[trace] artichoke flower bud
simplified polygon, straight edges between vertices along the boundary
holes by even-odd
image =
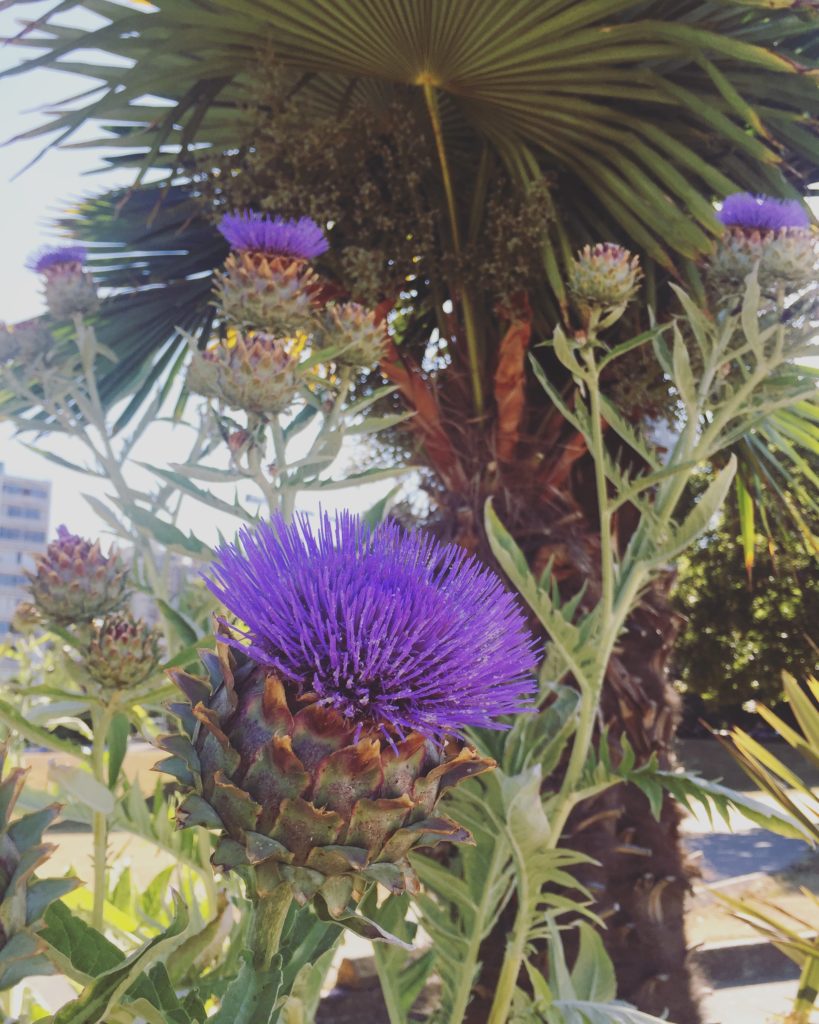
[[[84,247],[77,245],[54,249],[47,249],[42,251],[30,261],[30,268],[43,275],[45,286],[45,297],[48,310],[55,319],[68,319],[75,315],[91,315],[99,308],[99,300],[93,279],[85,269],[86,251]]]
[[[92,625],[90,638],[83,653],[83,664],[89,676],[101,686],[112,689],[134,688],[145,682],[156,672],[162,658],[162,638],[159,630],[151,627],[142,620],[135,620],[131,615],[113,614]]]
[[[36,935],[48,906],[81,884],[76,878],[38,880],[33,872],[48,859],[56,847],[43,842],[43,832],[59,815],[61,808],[57,803],[11,821],[16,802],[20,795],[27,772],[23,769],[15,769],[3,778],[6,747],[0,747],[0,990],[11,988],[26,977],[52,973],[53,969],[43,951],[44,947]]]
[[[46,354],[53,346],[53,336],[41,319],[35,318],[13,325],[0,324],[0,364],[7,361],[14,361],[25,364],[30,364]]]
[[[746,279],[757,265],[760,288],[766,295],[775,296],[781,289],[787,293],[800,289],[815,279],[817,264],[816,239],[811,229],[807,214],[799,201],[737,193],[727,197],[717,216],[726,228],[708,264],[707,275],[712,290],[732,302],[742,293]]]
[[[388,341],[388,337],[383,322],[376,325],[374,312],[357,303],[331,304],[325,312],[320,337],[322,347],[332,347],[341,350],[332,358],[336,363],[355,367],[370,368],[378,364],[384,353]]]
[[[190,390],[208,397],[216,398],[232,408],[263,415],[283,412],[291,403],[299,385],[297,369],[299,353],[303,347],[303,339],[286,339],[263,334],[242,335],[233,334],[227,339],[222,339],[213,347],[194,354],[188,373],[187,384]]]
[[[255,874],[256,890],[263,894],[286,882],[299,903],[315,899],[318,911],[339,917],[367,884],[376,881],[399,893],[417,884],[407,855],[415,848],[445,841],[470,841],[469,832],[437,809],[440,798],[450,788],[495,766],[460,738],[465,727],[474,723],[502,729],[495,718],[530,707],[535,650],[522,613],[497,577],[453,545],[446,547],[388,524],[373,531],[351,516],[325,517],[315,533],[306,518],[288,526],[279,516],[219,551],[209,587],[248,627],[242,640],[224,630],[216,651],[203,654],[207,679],[177,671],[173,676],[186,699],[172,706],[183,731],[158,743],[172,756],[160,765],[189,791],[178,812],[181,826],[204,825],[220,831],[213,864]]]
[[[216,304],[225,317],[241,328],[286,335],[309,330],[315,316],[315,301],[320,288],[320,280],[307,261],[327,250],[328,244],[320,227],[307,216],[297,221],[246,211],[224,216],[218,228],[232,248],[222,271],[216,274]]]
[[[20,602],[17,606],[12,616],[11,625],[12,631],[23,636],[30,635],[42,627],[42,619],[35,606],[29,602]]]
[[[33,604],[46,622],[61,626],[89,622],[94,618],[120,607],[127,596],[127,568],[116,550],[113,546],[106,557],[102,554],[99,542],[91,542],[70,533],[65,526],[59,526],[57,539],[49,544],[45,554],[37,556],[34,573],[26,573]]]
[[[642,276],[638,257],[622,246],[612,243],[599,243],[592,246],[586,244],[569,266],[568,285],[572,297],[583,319],[585,327],[610,326],[619,318],[636,293]]]

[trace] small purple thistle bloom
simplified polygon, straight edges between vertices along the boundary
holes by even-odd
[[[407,533],[391,522],[373,529],[347,512],[332,519],[324,513],[316,530],[304,515],[288,526],[279,515],[253,530],[243,529],[235,543],[219,548],[208,587],[245,625],[248,645],[229,640],[303,692],[314,692],[323,705],[332,707],[358,725],[401,737],[414,730],[438,742],[470,726],[505,729],[498,717],[532,709],[535,687],[532,675],[539,651],[516,599],[495,574],[455,544],[443,545],[424,532]]]
[[[321,227],[309,217],[303,217],[297,220],[274,217],[251,210],[245,210],[238,213],[224,215],[217,228],[234,250],[258,252],[270,255],[292,256],[296,258],[311,259],[327,251],[329,244]]]
[[[735,193],[726,197],[717,217],[726,226],[762,231],[777,231],[787,228],[805,229],[809,227],[809,217],[800,202],[796,200],[784,200],[764,195],[754,195],[750,193]]]
[[[47,247],[40,250],[30,258],[27,264],[28,268],[38,273],[44,273],[64,266],[85,263],[87,256],[87,250],[82,244],[62,247],[52,248]]]

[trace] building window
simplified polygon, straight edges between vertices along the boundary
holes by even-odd
[[[21,518],[33,520],[39,520],[41,517],[41,510],[36,507],[31,507],[8,505],[5,510],[6,515],[11,518]]]
[[[0,620],[0,635],[11,632],[11,623],[6,621]]]
[[[48,492],[46,489],[37,487],[28,487],[10,483],[3,483],[3,491],[7,494],[44,498],[48,498]]]
[[[33,543],[44,543],[46,534],[42,531],[33,531],[16,528],[0,526],[0,539],[13,540],[21,540]]]
[[[18,574],[0,573],[0,586],[21,586],[27,583],[27,579],[24,575]]]

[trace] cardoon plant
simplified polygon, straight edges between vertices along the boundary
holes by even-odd
[[[757,265],[760,286],[767,295],[780,298],[803,287],[816,277],[816,245],[808,214],[803,204],[796,200],[782,200],[770,196],[735,193],[727,197],[717,215],[726,229],[710,262],[708,275],[710,287],[721,296],[733,301],[742,292],[746,278]]]
[[[314,528],[305,516],[288,525],[280,516],[242,533],[236,543],[220,548],[208,585],[243,625],[224,629],[217,655],[206,655],[207,681],[179,671],[174,676],[188,703],[174,705],[183,732],[160,743],[172,756],[162,765],[190,791],[178,811],[181,825],[205,824],[221,832],[213,863],[243,873],[266,930],[255,951],[269,964],[291,901],[313,901],[318,914],[363,927],[352,913],[361,894],[376,881],[399,893],[417,885],[407,854],[416,847],[470,840],[469,832],[437,810],[441,796],[460,781],[494,767],[463,739],[468,727],[507,728],[505,717],[531,707],[536,650],[521,610],[495,574],[459,549],[387,523],[374,530],[347,513],[332,519],[325,514]]]
[[[328,243],[320,226],[307,217],[291,221],[245,209],[240,213],[224,215],[218,228],[231,247],[231,252],[217,278],[216,296],[219,308],[228,319],[239,327],[287,334],[309,327],[315,313],[314,299],[320,287],[320,280],[307,262],[327,250]]]
[[[56,319],[66,319],[95,312],[98,306],[98,299],[95,285],[92,278],[85,270],[87,251],[81,244],[62,247],[42,249],[29,260],[29,267],[43,276],[45,287],[45,297],[49,312]]]

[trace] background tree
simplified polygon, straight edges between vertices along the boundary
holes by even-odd
[[[718,725],[744,718],[742,708],[750,699],[770,704],[780,700],[783,670],[802,680],[816,674],[819,652],[816,624],[819,619],[819,583],[816,572],[816,557],[800,536],[779,532],[779,543],[768,544],[761,533],[753,537],[756,550],[754,570],[746,576],[740,570],[740,523],[737,508],[728,506],[721,520],[680,560],[672,602],[685,621],[674,648],[672,670],[688,692],[704,700],[701,710],[712,724]]]
[[[817,13],[798,2],[769,8],[754,2],[582,2],[388,0],[376,7],[362,0],[328,4],[259,0],[215,6],[191,0],[165,0],[151,13],[95,2],[90,7],[112,21],[94,33],[71,32],[44,18],[20,41],[47,51],[24,66],[55,65],[99,78],[98,91],[59,108],[40,130],[63,142],[88,119],[111,129],[100,141],[121,151],[112,164],[167,169],[168,183],[91,202],[73,223],[84,239],[119,243],[97,260],[102,282],[125,289],[108,307],[112,317],[128,305],[134,334],[119,332],[111,347],[125,355],[106,380],[106,398],[133,396],[126,418],[184,359],[176,324],[210,330],[206,275],[225,255],[208,223],[221,210],[247,203],[334,222],[324,271],[344,293],[391,309],[397,346],[382,368],[411,409],[413,457],[431,472],[434,526],[440,533],[488,556],[480,510],[489,495],[537,573],[551,560],[567,597],[587,585],[586,602],[597,599],[598,530],[594,477],[584,444],[560,411],[572,405],[573,384],[549,350],[538,349],[537,362],[551,389],[551,403],[526,371],[526,352],[562,320],[573,330],[564,281],[568,256],[587,241],[618,240],[639,250],[645,262],[644,302],[663,313],[668,278],[682,278],[703,299],[697,264],[720,231],[711,201],[741,188],[797,197],[815,176]],[[658,825],[637,791],[579,814],[572,842],[593,852],[603,865],[595,882],[623,997],[685,1024],[699,1020],[684,966],[683,901],[687,881],[677,839],[678,812],[668,801]],[[664,674],[675,619],[659,584],[636,612],[608,673],[605,712],[613,739],[626,733],[640,758],[669,758],[677,706]],[[639,425],[673,405],[667,385],[636,356],[608,378],[604,415],[614,452],[639,464]],[[128,67],[79,64],[68,58],[79,48],[104,50],[130,61]],[[630,519],[626,508],[617,516],[617,541],[627,542]],[[622,320],[623,338],[645,327],[632,316]],[[486,951],[487,986],[492,985],[494,939]],[[167,99],[165,109],[140,102],[147,92]],[[471,1009],[476,1021],[484,1011],[478,998]]]

